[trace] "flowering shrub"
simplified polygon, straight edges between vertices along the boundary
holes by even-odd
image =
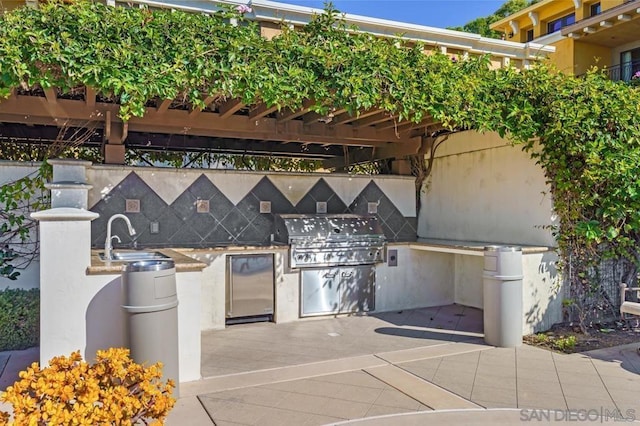
[[[630,81],[630,84],[636,86],[640,86],[640,71],[637,71],[632,77]]]
[[[98,351],[96,364],[91,365],[84,361],[79,352],[72,353],[70,357],[61,356],[51,359],[49,367],[41,369],[37,363],[33,363],[27,370],[20,373],[20,379],[0,395],[0,401],[7,402],[13,406],[13,425],[56,425],[61,424],[96,425],[100,424],[131,425],[140,422],[147,424],[161,424],[175,403],[175,399],[170,395],[175,384],[169,379],[166,384],[161,381],[161,363],[146,367],[137,364],[130,359],[128,349],[113,348],[105,351]],[[8,424],[9,414],[0,411],[0,424]]]

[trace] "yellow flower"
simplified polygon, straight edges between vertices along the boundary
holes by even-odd
[[[95,364],[90,365],[82,360],[78,350],[67,357],[63,356],[55,357],[50,361],[50,366],[41,370],[36,362],[20,374],[20,379],[0,395],[0,400],[12,405],[14,413],[13,425],[63,424],[68,425],[100,425],[105,424],[130,425],[135,420],[153,424],[161,424],[175,403],[175,399],[170,396],[175,384],[171,381],[162,383],[161,363],[146,367],[136,364],[129,358],[129,349],[119,348],[112,348],[104,351],[98,351]],[[0,411],[0,426],[5,424],[10,420],[8,414]]]

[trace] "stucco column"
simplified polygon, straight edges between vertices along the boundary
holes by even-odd
[[[86,183],[85,172],[91,162],[55,159],[48,162],[53,165],[53,182],[45,186],[52,191],[52,208],[31,214],[33,218],[39,221],[40,246],[40,361],[43,366],[54,356],[67,355],[76,350],[84,352],[86,340],[86,322],[85,318],[87,302],[86,268],[90,265],[91,233],[90,222],[100,216],[87,210],[88,190],[92,187]]]

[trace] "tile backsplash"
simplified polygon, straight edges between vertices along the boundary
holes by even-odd
[[[327,214],[350,213],[366,215],[375,207],[377,217],[389,241],[410,241],[416,239],[417,220],[415,216],[405,216],[373,179],[347,204],[322,177],[317,178],[317,182],[295,197],[287,197],[266,174],[240,199],[234,192],[236,203],[232,202],[204,172],[185,189],[179,190],[176,198],[168,204],[151,186],[144,180],[168,178],[159,173],[153,177],[133,171],[109,189],[90,210],[100,214],[99,218],[92,222],[92,245],[103,248],[106,235],[106,223],[111,215],[124,212],[131,206],[131,200],[138,200],[139,211],[126,213],[136,230],[136,235],[130,238],[123,221],[113,222],[113,233],[121,237],[123,246],[138,246],[203,247],[230,244],[266,244],[270,242],[275,214],[291,213],[316,214],[319,205]],[[289,198],[294,198],[298,201],[293,203]],[[222,188],[229,192],[232,188]]]

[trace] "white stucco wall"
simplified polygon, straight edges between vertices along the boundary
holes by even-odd
[[[540,228],[552,223],[552,202],[542,169],[518,146],[512,146],[495,133],[480,134],[476,132],[467,131],[451,135],[438,149],[431,174],[423,190],[418,222],[418,237],[501,243],[554,246],[554,240],[549,230]]]
[[[523,321],[523,333],[527,334],[547,330],[554,324],[562,321],[562,297],[559,286],[559,279],[555,266],[558,256],[552,251],[547,252],[523,254],[522,259],[523,277],[522,283]],[[483,309],[484,305],[483,294],[483,279],[484,257],[477,255],[452,254],[455,258],[455,272],[454,276],[455,286],[455,303]]]
[[[563,321],[563,296],[560,284],[561,280],[556,267],[558,257],[555,252],[550,252],[530,254],[523,256],[523,265],[524,277],[523,282],[524,332],[529,333],[548,330],[554,324]]]
[[[380,312],[451,304],[454,300],[454,277],[455,273],[453,256],[445,253],[437,253],[412,250],[406,245],[389,245],[388,249],[398,249],[398,267],[391,267],[386,263],[376,265],[376,278],[375,311]]]
[[[99,275],[89,276],[77,270],[66,276],[65,284],[61,287],[57,281],[41,287],[41,315],[40,360],[44,366],[53,357],[63,354],[67,355],[79,349],[86,360],[94,360],[96,351],[113,347],[122,347],[126,346],[125,337],[126,316],[121,307],[121,275]],[[176,289],[179,302],[178,311],[179,367],[181,383],[200,379],[201,337],[199,326],[199,313],[201,300],[200,281],[201,272],[184,272],[176,274]]]
[[[52,209],[35,214],[40,220],[41,243],[40,360],[42,366],[55,356],[66,355],[79,350],[85,359],[93,361],[97,350],[125,346],[125,332],[126,316],[121,307],[121,274],[88,276],[86,272],[90,262],[90,222],[97,214],[77,209]],[[180,380],[184,382],[200,379],[200,330],[201,272],[189,272],[176,274],[176,286],[179,303],[178,310],[179,366]]]
[[[28,175],[36,172],[40,166],[40,163],[4,161],[0,160],[0,186],[13,182]],[[39,287],[39,261],[35,260],[25,269],[19,270],[20,274],[16,281],[0,277],[0,289],[13,288],[31,289]]]
[[[455,295],[454,299],[456,303],[467,306],[475,307],[481,309],[483,308],[483,282],[482,273],[484,265],[484,261],[483,256],[454,254],[455,264],[455,273],[454,278],[455,284]]]

